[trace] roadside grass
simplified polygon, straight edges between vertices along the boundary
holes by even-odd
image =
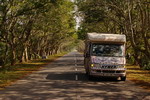
[[[37,71],[41,68],[42,68],[48,64],[49,63],[53,61],[57,58],[62,56],[66,54],[67,53],[60,53],[62,54],[58,54],[50,56],[46,59],[44,59],[32,60],[26,63],[19,63],[13,66],[9,66],[2,69],[0,69],[0,89],[4,89],[5,87],[10,85],[14,82],[22,78],[23,78],[28,75],[32,73],[33,72]]]
[[[2,69],[0,69],[0,89],[4,89],[5,87],[10,85],[14,82],[20,79],[25,77],[33,72],[37,71],[41,68],[42,68],[49,63],[53,61],[57,58],[62,56],[67,53],[60,53],[62,54],[53,55],[49,57],[47,58],[49,59],[44,59],[32,60],[27,63],[19,63],[14,66],[9,66]],[[136,84],[150,91],[150,70],[143,70],[138,67],[139,66],[133,66],[129,65],[125,67],[127,67],[127,78],[132,81]]]
[[[148,90],[150,90],[150,70],[143,70],[139,68],[141,67],[137,66],[132,66],[128,65],[127,68],[127,78],[132,81],[136,83],[134,84],[136,84]]]

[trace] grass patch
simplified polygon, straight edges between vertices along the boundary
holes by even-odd
[[[139,85],[144,88],[148,90],[150,90],[150,70],[143,70],[139,68],[141,67],[137,66],[127,66],[127,77],[128,79],[133,81],[138,85]]]
[[[11,83],[17,81],[19,79],[23,78],[28,75],[35,71],[37,71],[44,66],[53,61],[57,58],[62,56],[67,53],[60,53],[62,54],[53,55],[48,57],[48,59],[44,59],[32,60],[27,63],[19,63],[14,66],[9,66],[2,69],[0,69],[0,89],[2,89],[9,85],[11,85]]]

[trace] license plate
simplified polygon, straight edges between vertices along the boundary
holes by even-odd
[[[104,74],[101,75],[105,76],[116,76],[113,74],[109,74],[104,73]]]

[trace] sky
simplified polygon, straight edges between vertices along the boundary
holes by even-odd
[[[77,16],[75,16],[76,24],[76,30],[80,27],[81,17]],[[78,11],[78,7],[76,6],[75,5],[74,12],[77,12]],[[71,0],[71,2],[74,2],[76,0]]]

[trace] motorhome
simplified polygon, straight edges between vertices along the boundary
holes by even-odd
[[[90,78],[94,76],[101,77],[112,77],[119,78],[119,76],[121,80],[124,81],[126,80],[126,70],[125,66],[126,62],[125,55],[125,50],[126,36],[121,34],[97,33],[87,33],[87,36],[85,42],[84,60],[84,65],[86,73],[88,76]]]

